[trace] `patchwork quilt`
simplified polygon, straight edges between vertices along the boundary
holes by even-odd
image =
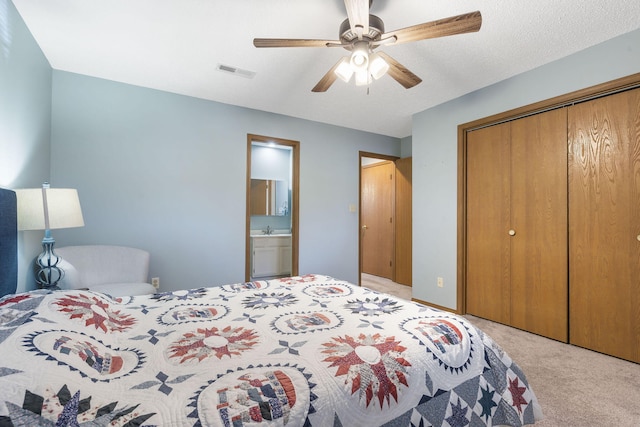
[[[372,291],[324,275],[308,275],[275,280],[250,282],[133,297],[116,298],[89,291],[34,291],[0,298],[0,426],[375,426],[519,426],[533,423],[543,415],[523,372],[494,341],[462,317]]]

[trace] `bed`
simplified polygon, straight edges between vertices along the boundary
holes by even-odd
[[[381,294],[321,274],[282,279],[235,284],[142,296],[114,298],[89,291],[36,291],[5,296],[0,302],[0,425],[53,425],[62,419],[97,425],[246,426],[252,425],[331,426],[385,425],[402,426],[524,425],[541,417],[537,401],[522,371],[493,341],[462,317]]]
[[[325,275],[315,274],[302,276],[191,289],[140,296],[113,298],[106,294],[81,290],[56,291],[38,290],[0,297],[0,426],[64,425],[113,426],[442,426],[526,425],[542,418],[539,404],[523,372],[495,342],[463,317],[366,289]]]

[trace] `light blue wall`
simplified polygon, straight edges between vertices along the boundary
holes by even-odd
[[[456,308],[457,204],[457,125],[536,102],[636,73],[640,72],[640,29],[554,62],[414,115],[412,140],[413,170],[413,297],[449,308]],[[436,277],[443,277],[445,286],[439,289],[436,284]]]
[[[51,73],[49,64],[15,8],[11,0],[0,0],[0,187],[13,189],[41,186],[43,182],[49,179],[50,167]],[[30,264],[33,259],[41,250],[42,231],[25,231],[18,234],[19,265],[18,282],[18,292],[34,289],[35,283]]]
[[[248,133],[300,141],[300,273],[324,273],[357,283],[358,259],[358,215],[347,208],[358,201],[358,154],[359,150],[390,155],[400,155],[399,139],[147,89],[55,70],[53,76],[52,152],[51,159],[52,179],[57,186],[78,188],[86,227],[57,232],[58,245],[99,243],[130,245],[151,251],[151,277],[160,277],[162,289],[168,290],[243,281],[245,264],[246,141]]]
[[[253,144],[251,158],[251,178],[255,179],[278,180],[285,181],[288,187],[291,180],[292,172],[292,150],[261,146]]]
[[[400,157],[403,158],[412,157],[412,136],[408,136],[401,139],[401,152]]]

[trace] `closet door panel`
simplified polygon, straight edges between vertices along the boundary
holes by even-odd
[[[511,297],[510,284],[509,238],[508,231],[510,211],[510,170],[509,123],[472,131],[467,136],[467,308],[467,312],[476,316],[506,324],[510,323],[510,301]]]
[[[569,156],[570,290],[570,341],[574,344],[640,363],[640,140],[640,88],[573,106],[569,111]]]
[[[567,109],[558,109],[516,120],[511,122],[511,178],[511,229],[516,233],[511,238],[511,325],[515,327],[564,342],[568,341],[568,294],[567,185]]]

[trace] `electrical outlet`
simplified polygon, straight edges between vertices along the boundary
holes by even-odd
[[[160,283],[160,281],[159,277],[155,277],[151,279],[151,283],[154,288],[159,289]]]
[[[442,277],[438,277],[437,280],[437,285],[438,287],[443,288],[444,286],[444,279]]]

